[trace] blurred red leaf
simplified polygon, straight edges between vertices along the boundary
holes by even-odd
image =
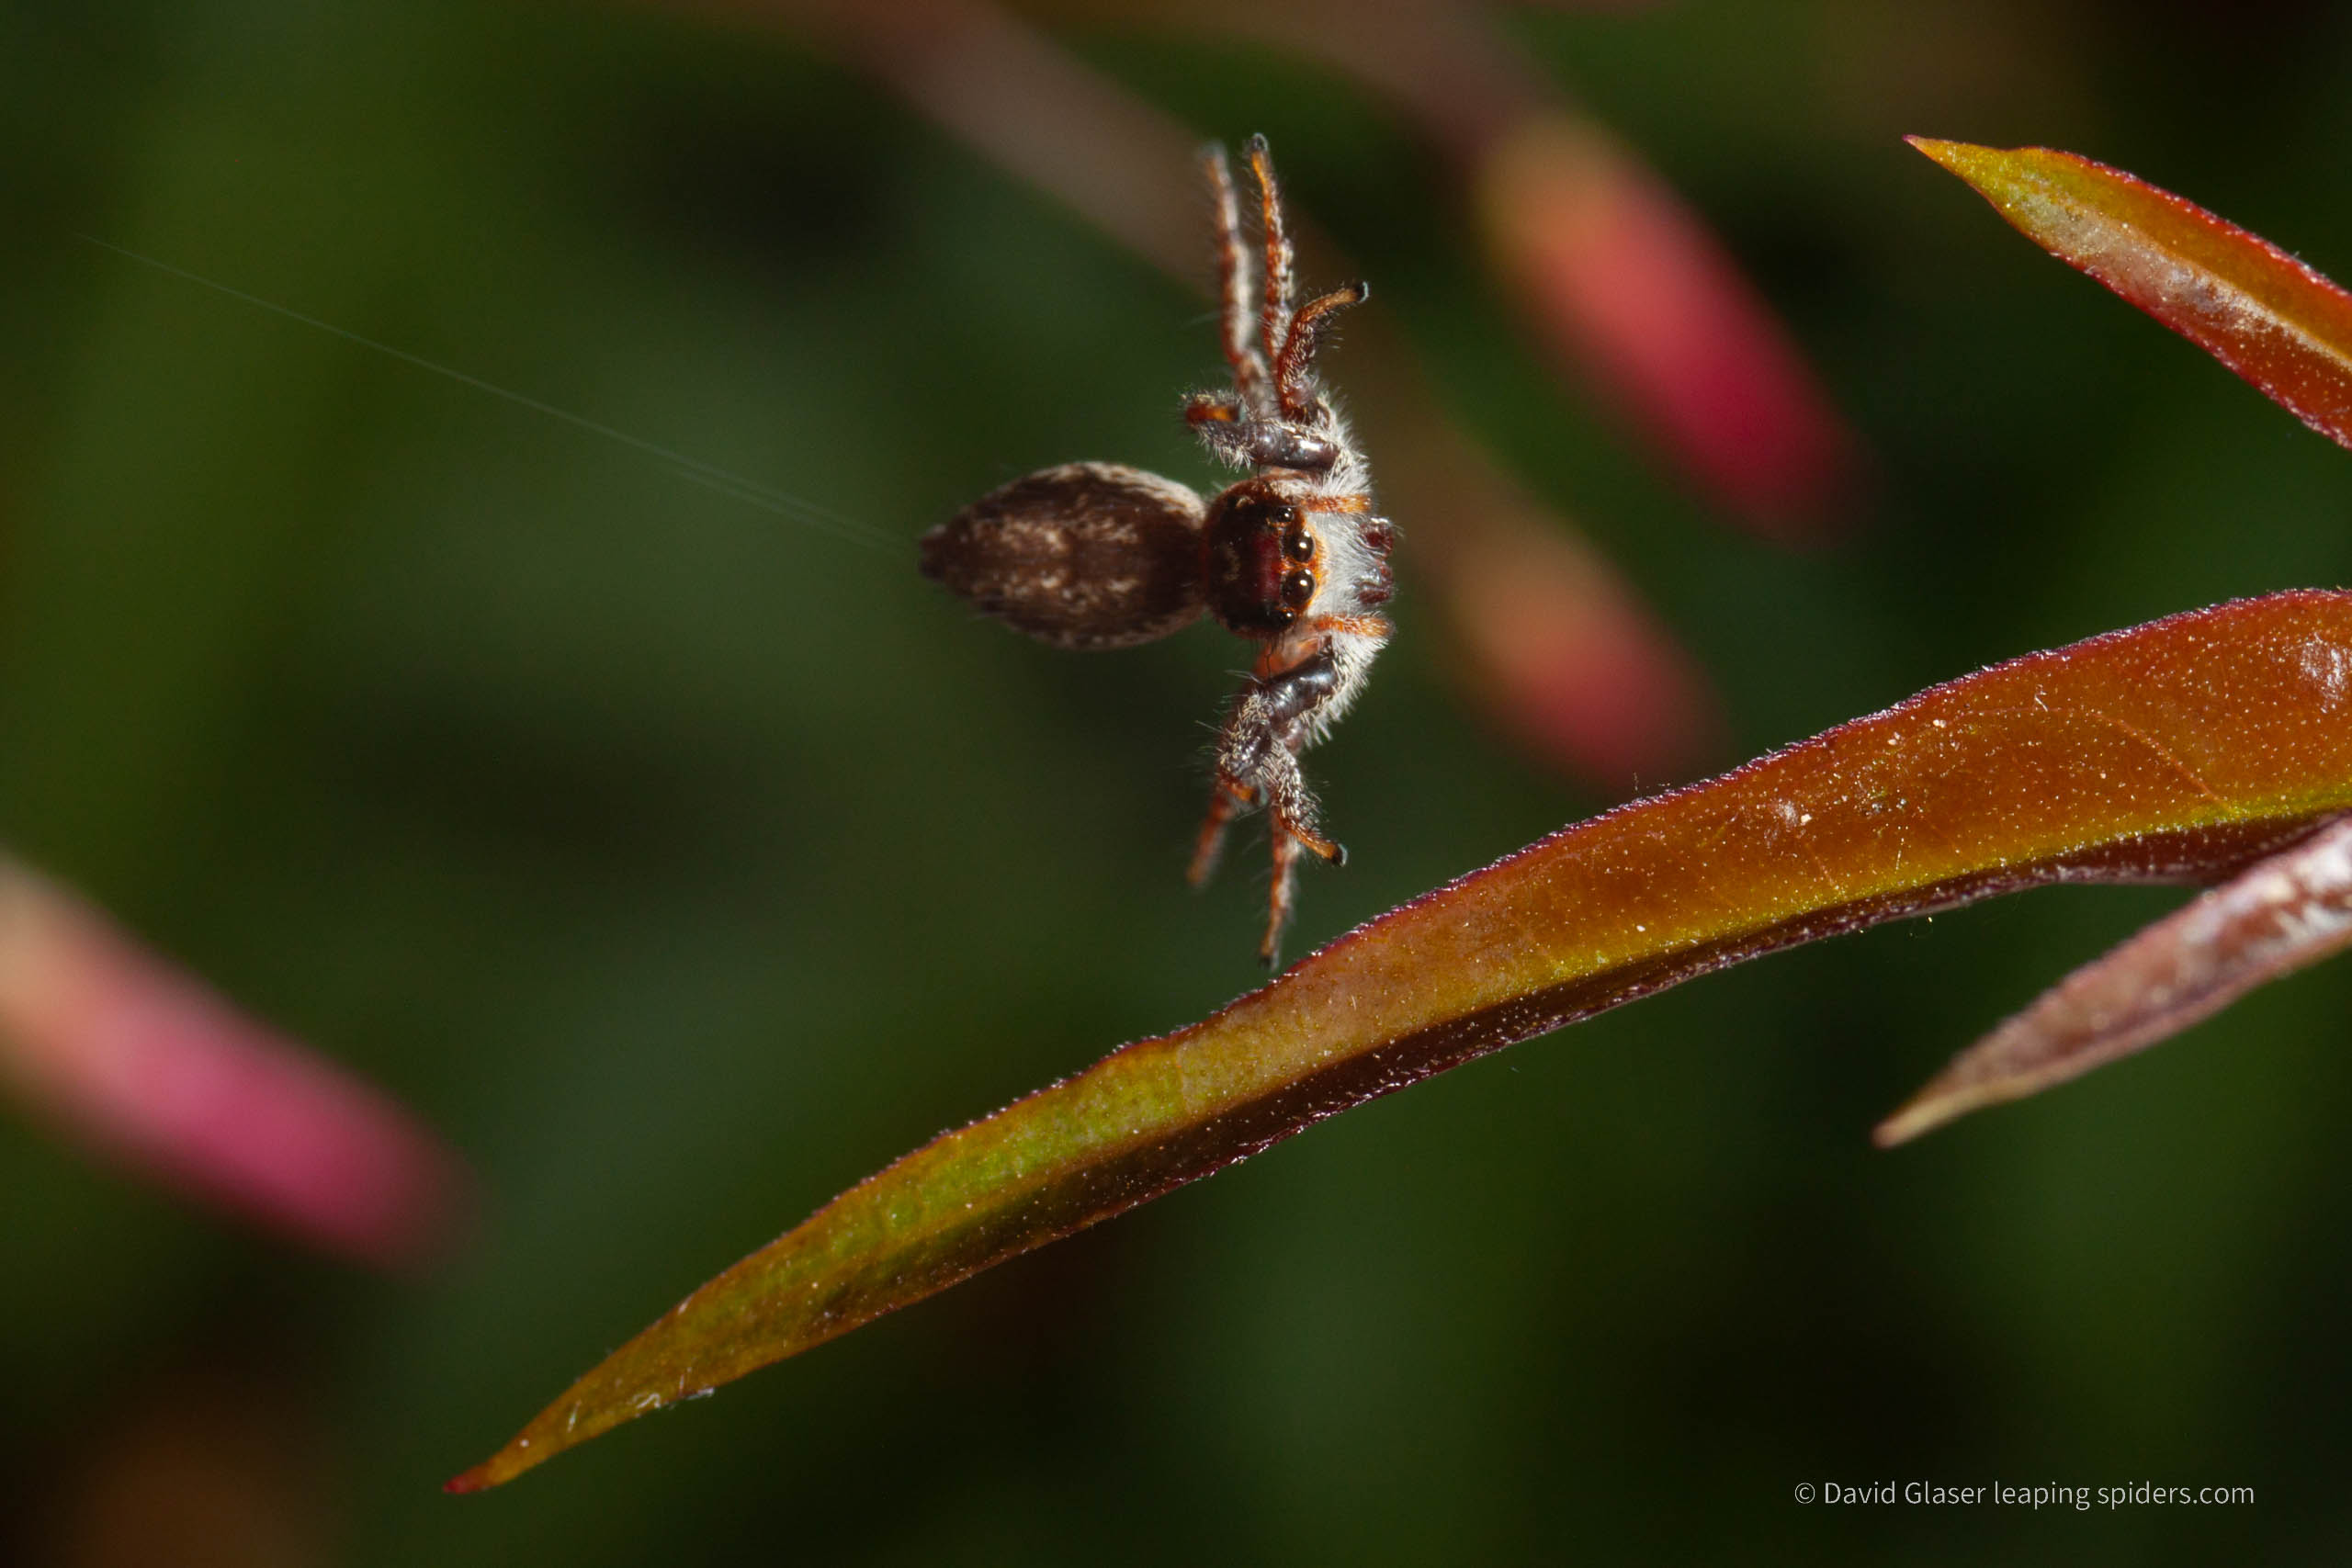
[[[1820,393],[1792,342],[1708,231],[1672,191],[1604,135],[1560,116],[1530,120],[1488,153],[1477,176],[1481,220],[1502,265],[1557,341],[1600,367],[1635,411],[1709,487],[1783,537],[1809,537],[1845,498],[1854,466],[1853,440]]]
[[[1453,640],[1466,655],[1465,683],[1497,727],[1516,736],[1549,762],[1621,795],[1638,789],[1645,774],[1653,782],[1690,776],[1717,747],[1721,729],[1712,691],[1688,655],[1636,599],[1614,568],[1574,534],[1506,505],[1494,506],[1448,530],[1444,570],[1430,573],[1430,588],[1443,599]]]
[[[1088,1070],[909,1155],[695,1292],[583,1378],[495,1455],[449,1483],[464,1492],[497,1483],[611,1427],[831,1338],[989,1267],[1162,1194],[1353,1106],[1509,1044],[1762,952],[2051,881],[2204,881],[2271,852],[2352,805],[2352,738],[2341,671],[2352,655],[2352,593],[2299,592],[2182,615],[1974,673],[1694,787],[1629,805],[1578,825],[1378,919],[1196,1026],[1118,1050]]]
[[[1911,144],[1968,182],[2021,232],[2200,346],[2313,429],[2352,447],[2352,294],[2270,243],[2136,176],[2072,153],[2036,147],[2005,151],[1911,136]]]
[[[128,942],[97,911],[16,863],[0,858],[0,1083],[45,1117],[178,1188],[327,1250],[385,1267],[420,1262],[446,1239],[459,1186],[458,1165],[437,1140],[379,1091],[242,1016],[198,983]]]

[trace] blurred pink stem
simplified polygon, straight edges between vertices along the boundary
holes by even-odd
[[[1479,173],[1481,217],[1499,261],[1554,338],[1594,364],[1702,482],[1764,530],[1795,539],[1814,533],[1845,501],[1854,463],[1854,442],[1815,384],[1792,343],[1713,236],[1679,197],[1607,135],[1562,116],[1528,119],[1488,154]]]
[[[1453,642],[1467,658],[1466,681],[1496,726],[1516,736],[1545,761],[1622,795],[1687,776],[1720,747],[1721,723],[1713,695],[1693,661],[1635,599],[1623,579],[1582,541],[1522,506],[1498,499],[1473,525],[1451,530],[1442,547],[1448,564],[1432,584],[1446,601]]]
[[[458,1187],[456,1162],[436,1140],[382,1094],[240,1015],[206,987],[130,942],[100,913],[15,863],[0,857],[0,1083],[48,1119],[176,1187],[333,1252],[386,1267],[420,1261],[445,1237]]]

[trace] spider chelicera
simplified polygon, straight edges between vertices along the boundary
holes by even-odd
[[[1367,468],[1343,420],[1320,388],[1312,367],[1318,336],[1336,312],[1367,298],[1360,282],[1294,306],[1293,254],[1265,140],[1253,136],[1243,149],[1258,189],[1262,262],[1253,268],[1225,149],[1213,145],[1202,154],[1216,211],[1224,350],[1233,386],[1188,397],[1183,415],[1216,458],[1250,474],[1208,500],[1183,484],[1125,466],[1081,461],[1037,471],[990,492],[922,539],[922,569],[988,615],[1053,646],[1086,649],[1129,646],[1164,637],[1207,613],[1258,648],[1251,673],[1227,710],[1216,749],[1215,784],[1188,874],[1197,886],[1214,871],[1231,818],[1262,805],[1271,818],[1273,877],[1261,959],[1272,967],[1293,908],[1295,870],[1302,851],[1343,864],[1345,850],[1320,833],[1297,755],[1324,738],[1355,698],[1392,626],[1376,610],[1392,596],[1393,525],[1373,514]]]

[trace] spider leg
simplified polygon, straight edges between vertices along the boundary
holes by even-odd
[[[1338,310],[1362,303],[1368,296],[1368,285],[1359,282],[1317,297],[1295,313],[1273,360],[1272,372],[1283,417],[1295,419],[1308,417],[1317,401],[1310,378],[1317,344],[1328,318]]]
[[[1255,796],[1233,787],[1220,778],[1215,785],[1187,873],[1187,882],[1196,889],[1206,885],[1220,860],[1227,828],[1233,816],[1256,805]]]
[[[1323,861],[1337,867],[1344,867],[1348,860],[1348,852],[1344,846],[1316,832],[1305,822],[1284,818],[1278,815],[1276,820],[1280,839],[1308,851]]]
[[[1261,191],[1261,217],[1264,255],[1260,327],[1265,364],[1273,365],[1289,330],[1293,288],[1294,251],[1283,222],[1278,185],[1264,136],[1253,135],[1243,148]]]
[[[1239,400],[1212,390],[1191,393],[1182,410],[1187,423],[1219,461],[1237,468],[1253,467],[1256,433],[1265,426],[1250,416]]]
[[[1257,423],[1250,417],[1243,402],[1238,398],[1216,391],[1204,390],[1188,394],[1182,410],[1185,422],[1219,458],[1238,467],[1246,466],[1250,432]]]
[[[1238,810],[1263,803],[1270,816],[1274,875],[1270,898],[1270,919],[1260,955],[1271,966],[1293,906],[1295,863],[1303,850],[1336,865],[1345,863],[1345,849],[1318,833],[1313,800],[1298,765],[1297,754],[1308,739],[1308,716],[1339,688],[1339,669],[1328,651],[1317,653],[1284,670],[1250,680],[1237,698],[1220,735],[1216,763],[1216,783],[1192,867],[1194,883],[1204,880],[1214,865],[1228,820]]]
[[[1280,468],[1310,474],[1328,471],[1339,458],[1338,446],[1328,438],[1277,420],[1249,417],[1240,401],[1218,393],[1204,391],[1191,394],[1184,406],[1185,420],[1217,458],[1234,468]]]
[[[1312,806],[1289,743],[1277,748],[1278,763],[1271,769],[1266,793],[1272,824],[1270,836],[1272,868],[1268,922],[1259,953],[1261,962],[1270,969],[1278,963],[1281,937],[1291,918],[1295,900],[1295,866],[1303,850],[1337,866],[1346,863],[1345,849],[1316,832],[1312,824]],[[1295,739],[1304,739],[1303,731],[1295,731]]]
[[[1291,918],[1295,902],[1295,864],[1299,851],[1295,840],[1277,830],[1272,840],[1273,867],[1268,922],[1261,941],[1259,956],[1262,965],[1271,970],[1279,964],[1281,938]]]
[[[1312,629],[1325,633],[1338,632],[1372,638],[1384,643],[1393,633],[1393,626],[1386,618],[1375,615],[1330,615],[1314,616],[1308,624]],[[1385,588],[1385,567],[1376,585]],[[1388,595],[1384,592],[1380,596],[1384,600]]]
[[[1241,407],[1261,417],[1272,412],[1274,401],[1267,362],[1250,342],[1251,279],[1248,250],[1241,229],[1237,191],[1224,147],[1213,142],[1202,152],[1202,164],[1210,186],[1215,213],[1222,344]]]

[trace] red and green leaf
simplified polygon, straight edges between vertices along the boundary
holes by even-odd
[[[2345,820],[2272,855],[2080,969],[1970,1049],[1875,1131],[1882,1147],[1905,1142],[1973,1110],[2029,1096],[2171,1037],[2256,987],[2352,947],[2352,820]]]
[[[2352,294],[2267,242],[2134,176],[2071,153],[2035,148],[2005,151],[1913,137],[1912,144],[1966,180],[2024,233],[2199,344],[2320,433],[2352,446]],[[2078,971],[1967,1051],[1875,1132],[1882,1145],[1902,1142],[1976,1108],[2031,1094],[2172,1036],[2255,987],[2352,946],[2352,825],[2340,825],[2266,860]],[[2342,671],[2323,659],[2312,678],[2340,680]]]
[[[1476,1057],[1745,958],[1841,931],[2053,881],[2210,881],[2286,848],[2352,805],[2352,728],[2344,671],[2352,667],[2352,594],[2301,591],[2186,615],[1982,671],[1696,786],[1630,805],[1571,828],[1368,924],[1198,1025],[1118,1050],[1090,1069],[905,1156],[707,1283],[578,1382],[493,1457],[450,1483],[457,1491],[493,1485],[619,1424],[808,1348],[1001,1262],[1157,1197],[1342,1111]]]
[[[1911,144],[1965,180],[2028,237],[2199,345],[2316,431],[2352,447],[2352,294],[2268,242],[2169,192],[2080,155],[2038,147],[2005,151],[1912,136]]]

